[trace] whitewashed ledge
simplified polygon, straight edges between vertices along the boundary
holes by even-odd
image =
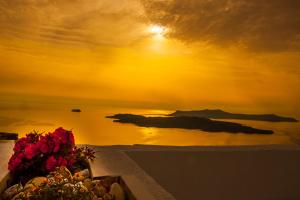
[[[125,146],[116,146],[94,147],[99,153],[96,155],[103,156],[103,161],[111,159],[111,163],[102,168],[109,168],[115,163],[114,154],[100,153],[110,151],[121,152],[125,153],[142,171],[156,181],[152,184],[142,183],[155,199],[165,199],[161,196],[155,196],[155,189],[150,188],[155,183],[171,194],[176,200],[197,200],[201,199],[210,200],[300,200],[300,147],[297,145],[272,145],[250,146],[190,146],[186,147],[158,146],[139,145]],[[103,166],[104,165],[100,163],[94,167]],[[127,170],[131,171],[133,176],[135,175],[134,170]],[[115,171],[121,172],[122,168]],[[137,177],[142,177],[137,173]]]
[[[13,140],[0,140],[0,192],[4,190],[7,186],[7,182],[9,179],[8,163],[9,159],[13,152],[14,142]]]
[[[175,198],[158,184],[153,178],[148,175],[125,153],[117,149],[114,149],[92,146],[91,147],[96,150],[96,157],[95,161],[91,162],[91,171],[93,177],[106,176],[121,176],[133,195],[137,200],[175,200]]]
[[[123,152],[118,150],[102,149],[103,150],[98,149],[96,153],[96,160],[91,163],[91,172],[94,177],[105,176],[121,176],[132,193],[134,197],[138,200],[176,200],[171,194],[166,191],[160,186],[149,176],[131,159]],[[9,180],[8,161],[13,152],[14,141],[0,141],[0,194],[7,186],[7,181]]]
[[[137,200],[197,200],[201,199],[210,200],[254,200],[300,200],[299,182],[300,178],[300,147],[296,145],[231,146],[221,147],[191,146],[185,147],[163,146],[133,145],[99,146],[87,145],[95,149],[96,153],[96,160],[90,164],[93,177],[104,176],[121,176]],[[12,152],[13,142],[0,142],[0,173],[1,187],[6,188],[5,181],[8,177],[7,164],[9,158]]]

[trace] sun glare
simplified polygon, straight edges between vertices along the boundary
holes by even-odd
[[[155,38],[160,39],[164,38],[164,34],[166,33],[166,28],[162,26],[158,25],[153,25],[149,27],[149,32],[152,33]]]

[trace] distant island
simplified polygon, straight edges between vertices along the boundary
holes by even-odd
[[[71,112],[81,112],[81,110],[79,109],[72,109]]]
[[[212,120],[207,118],[201,117],[184,116],[172,117],[146,117],[141,115],[125,114],[118,114],[111,116],[106,117],[109,118],[115,119],[114,122],[123,123],[129,123],[134,124],[138,126],[145,127],[170,128],[196,129],[209,132],[223,132],[236,133],[259,134],[271,134],[274,132],[271,130],[266,130],[258,129],[247,126],[237,123],[220,121]]]
[[[185,111],[177,111],[168,115],[169,116],[175,116],[177,117],[182,116],[197,117],[201,117],[217,119],[231,119],[250,120],[262,121],[277,122],[299,122],[295,119],[290,117],[284,117],[273,114],[238,114],[226,112],[222,110],[218,109],[214,110],[205,109],[205,110]]]

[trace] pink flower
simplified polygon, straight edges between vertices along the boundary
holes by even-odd
[[[55,170],[55,168],[57,165],[57,161],[53,155],[49,157],[46,162],[46,166],[45,166],[47,171],[51,172],[51,171]]]

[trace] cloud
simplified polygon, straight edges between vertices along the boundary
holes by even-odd
[[[237,0],[146,0],[142,0],[146,13],[150,21],[160,24],[169,28],[169,37],[176,38],[186,42],[207,42],[222,46],[230,46],[235,45],[247,48],[256,51],[300,51],[300,1],[296,0]]]
[[[90,0],[0,0],[0,37],[18,38],[48,43],[91,47],[96,46],[118,46],[129,45],[145,37],[145,28],[148,23],[160,24],[169,28],[168,36],[186,42],[201,42],[224,46],[237,46],[256,51],[293,51],[298,52],[300,48],[300,1],[296,0],[197,0],[104,0],[98,1]]]
[[[135,41],[141,34],[139,27],[141,16],[141,4],[136,0],[102,0],[100,1],[90,0],[5,0],[0,0],[0,36],[4,37],[25,39],[41,42],[72,45],[97,46],[118,46],[127,45]]]

